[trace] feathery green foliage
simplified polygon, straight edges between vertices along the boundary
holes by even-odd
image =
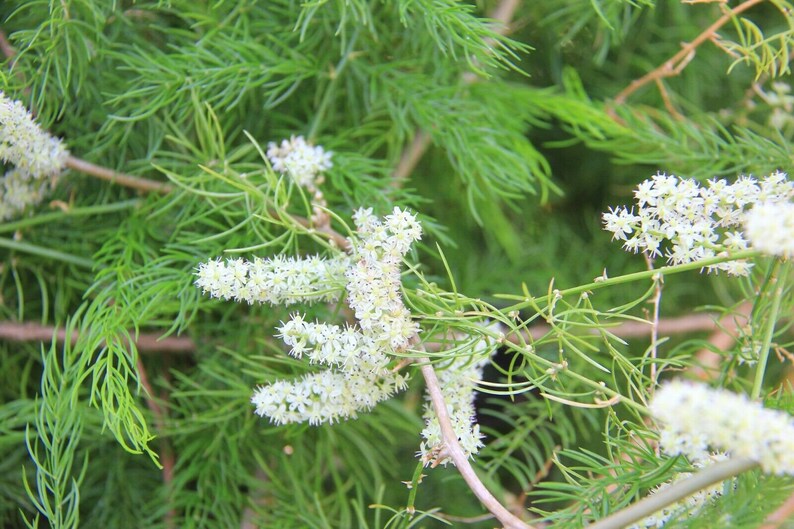
[[[658,453],[658,428],[648,416],[648,404],[658,380],[708,373],[712,384],[763,399],[769,406],[792,414],[791,261],[745,254],[756,266],[746,279],[700,274],[701,263],[665,267],[626,253],[601,230],[600,212],[630,200],[633,187],[659,170],[697,179],[792,172],[794,131],[790,77],[794,7],[784,0],[656,3],[650,0],[567,0],[518,3],[508,26],[491,17],[510,2],[441,0],[347,0],[56,2],[9,0],[0,7],[0,28],[11,46],[0,69],[0,91],[31,109],[40,125],[64,140],[73,156],[126,174],[169,184],[168,194],[144,193],[72,171],[61,176],[50,199],[0,226],[0,394],[0,524],[4,527],[223,527],[378,528],[496,527],[453,466],[418,469],[417,460],[426,397],[418,367],[401,367],[410,378],[407,390],[353,420],[331,425],[275,425],[253,414],[253,388],[320,370],[287,354],[274,329],[297,311],[309,321],[354,322],[345,304],[250,306],[209,299],[194,285],[199,264],[213,258],[337,255],[339,242],[312,223],[318,196],[272,168],[267,144],[298,135],[333,152],[333,166],[318,185],[331,230],[347,237],[355,229],[350,215],[361,206],[385,216],[397,205],[417,212],[425,234],[404,266],[403,294],[427,351],[404,349],[393,360],[428,356],[438,369],[448,358],[469,356],[483,336],[496,351],[477,392],[476,409],[486,445],[472,460],[480,478],[496,497],[529,522],[552,528],[582,527],[623,508],[692,466],[686,459]],[[673,520],[664,527],[756,527],[794,491],[793,479],[752,471],[740,475],[699,515]],[[709,311],[736,340],[725,347],[712,344],[708,329],[630,336],[625,329],[653,321],[658,288],[663,319]],[[722,16],[726,22],[678,65],[647,84],[631,84],[670,59]],[[19,336],[34,324],[44,326],[46,339]],[[394,175],[410,156],[416,156],[408,175]],[[719,362],[709,368],[704,351],[712,351]]]

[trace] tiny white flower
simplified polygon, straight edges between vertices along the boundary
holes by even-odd
[[[306,357],[311,364],[328,366],[328,370],[310,374],[293,381],[278,381],[257,388],[251,400],[257,414],[268,417],[276,424],[307,422],[314,425],[355,418],[359,411],[367,410],[406,387],[406,378],[389,370],[391,354],[406,347],[419,328],[402,301],[400,271],[401,261],[413,242],[421,238],[421,227],[412,213],[396,207],[383,221],[374,217],[371,209],[361,209],[354,215],[357,231],[353,238],[355,251],[352,256],[342,255],[329,259],[313,256],[300,259],[279,256],[249,261],[239,258],[222,260],[214,259],[198,265],[195,284],[212,297],[241,301],[288,305],[299,302],[336,301],[344,287],[347,291],[347,300],[358,321],[358,325],[341,327],[321,322],[308,322],[297,312],[279,326],[277,335],[289,349],[289,354],[297,358]],[[271,146],[273,156],[283,155],[286,149],[306,144],[295,139],[290,145]],[[273,161],[274,168],[290,170],[289,160]],[[476,446],[474,440],[464,446]]]
[[[305,260],[279,257],[271,259],[256,259],[252,262],[241,259],[227,259],[225,263],[217,259],[200,264],[196,273],[197,277],[195,284],[214,297],[227,300],[234,299],[238,301],[288,305],[301,302],[336,301],[340,296],[344,282],[344,269],[349,261],[347,255],[328,260],[312,257]],[[300,268],[300,274],[295,273]]]

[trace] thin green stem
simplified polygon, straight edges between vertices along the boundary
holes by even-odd
[[[559,295],[564,296],[578,294],[616,285],[647,279],[653,279],[657,274],[662,276],[700,269],[720,263],[743,259],[749,259],[759,256],[760,252],[753,250],[746,250],[734,253],[729,256],[715,257],[684,264],[664,266],[656,269],[637,272],[610,278],[601,278],[590,283],[558,291]],[[531,301],[524,296],[500,295],[501,298],[517,301],[524,300],[527,304]],[[517,309],[528,305],[521,304],[510,308]]]
[[[359,30],[357,27],[353,32],[347,47],[340,60],[334,68],[330,82],[323,96],[323,98],[315,114],[309,131],[307,136],[310,141],[315,138],[333,96],[336,83],[344,69],[351,55],[359,34]]]
[[[624,275],[613,278],[607,278],[587,284],[567,289],[560,290],[560,294],[564,296],[571,295],[606,287],[635,281],[643,279],[651,279],[658,274],[662,276],[694,270],[700,269],[720,263],[742,259],[746,259],[758,256],[760,252],[753,250],[747,250],[734,253],[729,256],[715,257],[684,264],[664,266],[656,269],[648,270]]]
[[[414,472],[410,485],[410,490],[406,510],[409,514],[413,514],[415,511],[415,501],[419,483],[420,483],[423,476],[424,464],[421,460],[417,465]]]
[[[748,458],[736,458],[713,464],[705,468],[688,479],[677,482],[610,516],[585,527],[584,529],[621,529],[654,513],[669,505],[682,500],[710,485],[728,479],[758,466],[758,462]]]
[[[37,216],[23,219],[12,222],[7,222],[0,225],[0,233],[7,233],[34,226],[58,221],[65,218],[105,214],[123,210],[135,207],[141,203],[141,199],[133,199],[125,201],[102,205],[75,208],[71,208],[65,211],[60,211],[42,214]]]
[[[787,267],[782,266],[781,261],[776,259],[770,278],[770,283],[773,287],[774,291],[772,299],[772,303],[769,314],[765,318],[765,330],[759,353],[758,361],[755,373],[754,381],[750,396],[753,400],[760,399],[764,376],[776,324],[779,315],[781,303],[785,287]]]
[[[93,268],[94,264],[92,260],[76,256],[60,251],[42,247],[31,244],[4,238],[0,238],[0,247],[40,256],[54,260],[68,263],[87,268]]]
[[[647,407],[635,402],[616,391],[611,389],[607,386],[586,377],[574,371],[566,369],[559,372],[562,374],[578,380],[584,384],[598,391],[600,391],[612,398],[618,399],[618,402],[630,407],[637,411],[646,415],[650,413]],[[550,364],[555,365],[551,361]]]

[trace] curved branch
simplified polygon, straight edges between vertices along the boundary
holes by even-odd
[[[641,77],[634,80],[614,98],[615,105],[620,105],[631,95],[640,88],[651,82],[655,82],[664,78],[678,75],[692,59],[697,48],[705,42],[713,39],[717,31],[740,13],[765,0],[747,0],[724,14],[700,34],[691,42],[683,46],[681,50],[655,69]]]
[[[420,368],[428,390],[434,410],[438,418],[447,453],[470,488],[485,507],[508,529],[533,529],[533,527],[519,519],[509,511],[494,497],[477,476],[460,444],[454,431],[435,371],[427,357],[417,359],[421,364]]]
[[[67,340],[66,329],[32,323],[22,323],[5,321],[0,323],[0,339],[4,340],[21,342],[26,341],[37,341],[50,342],[54,337],[59,344]],[[189,353],[195,351],[195,343],[188,337],[170,337],[162,338],[157,334],[140,333],[135,340],[135,345],[140,352],[152,352]],[[75,329],[68,338],[72,344],[76,343],[79,333]]]
[[[758,466],[757,461],[747,458],[736,458],[720,462],[705,468],[688,479],[678,482],[627,507],[606,518],[585,527],[584,529],[621,529],[658,511],[664,507],[682,500],[702,489],[713,484],[735,476]]]

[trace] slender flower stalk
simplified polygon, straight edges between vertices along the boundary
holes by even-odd
[[[470,464],[468,456],[457,441],[457,435],[452,424],[435,370],[427,358],[420,358],[421,371],[426,383],[429,396],[438,420],[444,441],[443,449],[451,459],[471,490],[488,510],[508,529],[532,529],[532,526],[522,521],[502,505],[485,486],[479,478]]]

